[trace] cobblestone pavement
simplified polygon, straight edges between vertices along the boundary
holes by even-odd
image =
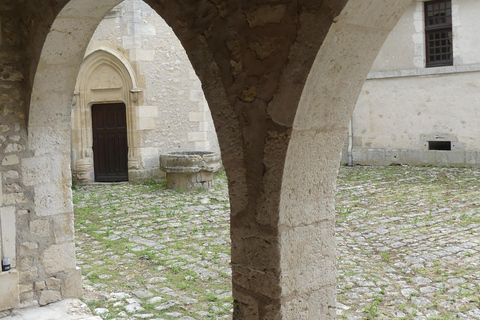
[[[337,319],[480,319],[480,198],[480,170],[451,168],[375,167],[341,167],[337,200],[338,292]],[[94,313],[105,319],[231,319],[232,312],[229,229],[229,207],[225,177],[217,176],[215,190],[189,193],[177,192],[158,185],[137,185],[121,184],[84,186],[74,191],[78,263],[84,275],[85,301]]]
[[[394,167],[379,168],[365,167],[341,168],[339,177],[337,199],[337,217],[338,293],[337,318],[355,319],[480,319],[480,209],[480,171],[467,169]]]

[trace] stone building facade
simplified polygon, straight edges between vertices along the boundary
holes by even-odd
[[[181,42],[202,85],[217,132],[223,163],[228,178],[231,209],[230,224],[234,319],[335,319],[335,185],[345,134],[359,93],[375,58],[389,33],[412,0],[364,0],[236,1],[144,0],[167,22]],[[3,0],[0,4],[0,222],[2,258],[8,256],[13,263],[10,271],[0,272],[0,311],[22,306],[44,304],[68,297],[81,296],[81,271],[76,269],[71,186],[71,166],[72,106],[77,78],[90,40],[103,17],[122,1],[118,0],[54,0],[32,1]]]
[[[94,181],[130,180],[136,182],[161,179],[164,175],[159,166],[159,155],[179,151],[210,151],[219,152],[218,142],[209,109],[202,90],[200,81],[196,75],[180,42],[171,29],[157,13],[141,0],[127,0],[115,7],[100,23],[91,40],[78,76],[72,108],[72,170],[74,183],[88,183]],[[92,112],[92,108],[103,108],[105,113],[119,107],[123,110],[119,116],[125,118],[126,124],[125,132],[118,132],[115,123],[109,133],[114,137],[107,141],[100,140],[101,130],[92,130],[92,116],[96,116],[100,111]],[[106,144],[112,153],[104,151]],[[116,158],[113,166],[109,158]],[[94,148],[95,142],[99,145],[98,150]],[[127,149],[119,145],[126,143]]]
[[[420,165],[459,165],[480,166],[480,127],[479,123],[480,103],[480,56],[478,52],[480,48],[480,21],[475,17],[480,9],[480,2],[473,0],[451,0],[436,2],[439,11],[432,12],[432,16],[451,15],[446,21],[441,21],[438,44],[447,46],[431,49],[448,51],[450,55],[445,62],[430,63],[427,54],[425,29],[431,28],[426,22],[425,13],[430,2],[416,1],[411,4],[387,39],[373,65],[356,104],[349,137],[344,148],[342,162],[350,163],[373,165],[407,164]],[[440,39],[442,33],[451,33],[451,40]]]

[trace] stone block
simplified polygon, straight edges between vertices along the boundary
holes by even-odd
[[[206,133],[207,132],[188,132],[188,141],[192,142],[197,141],[202,141],[207,140]]]
[[[55,243],[72,242],[74,241],[74,221],[73,212],[65,212],[67,213],[60,214],[53,217],[54,229]]]
[[[465,152],[463,151],[449,151],[447,155],[448,163],[451,165],[463,165],[466,163],[465,158]]]
[[[59,125],[54,126],[56,127],[44,126],[39,126],[34,128],[30,130],[29,135],[29,149],[34,151],[36,156],[43,156],[52,152],[53,149],[59,152],[63,152],[70,148],[70,140],[67,138],[70,137],[70,129],[67,125],[63,126]]]
[[[47,275],[55,275],[60,272],[64,271],[68,269],[75,269],[75,252],[74,243],[55,244],[49,247],[43,252],[40,258],[40,261]]]
[[[68,184],[52,183],[35,186],[35,194],[36,212],[37,216],[50,216],[73,211],[73,206],[71,200],[71,190]]]
[[[242,228],[231,228],[232,249],[231,258],[233,264],[240,265],[246,268],[254,270],[278,270],[280,257],[279,257],[277,237],[264,234],[246,234]]]
[[[398,149],[390,149],[385,151],[385,161],[386,165],[393,164],[401,164],[400,150]]]
[[[473,151],[466,151],[465,154],[465,163],[468,165],[476,165],[477,163],[477,152]]]
[[[35,293],[33,292],[24,292],[20,294],[20,304],[18,305],[18,309],[20,309],[32,307],[39,307],[37,299],[36,301]]]
[[[136,47],[141,47],[141,37],[139,37],[134,35],[130,36],[131,35],[127,36],[122,36],[122,48],[126,50],[132,49]]]
[[[209,150],[210,145],[209,141],[199,141],[195,142],[195,150]]]
[[[252,268],[240,266],[241,265],[232,264],[232,278],[234,284],[253,292],[259,293],[270,298],[275,299],[281,298],[280,297],[282,289],[280,286],[280,276],[270,271],[256,270]]]
[[[72,269],[66,270],[66,275],[64,279],[64,283],[63,296],[66,298],[79,298],[83,295],[82,284],[82,278],[81,269],[77,267]]]
[[[38,157],[26,158],[22,159],[22,173],[23,181],[26,186],[31,186],[41,184],[48,182],[57,181],[61,181],[61,170],[58,169],[62,167],[62,156],[52,156],[48,157],[46,156],[44,157]]]
[[[36,281],[38,278],[38,269],[35,267],[31,267],[31,268],[24,270],[18,270],[20,279],[21,279],[22,283],[27,283]]]
[[[25,203],[26,201],[24,194],[25,193],[19,192],[15,192],[13,193],[4,193],[3,199],[4,205],[15,205],[21,203]]]
[[[8,310],[17,307],[20,302],[19,297],[19,276],[18,272],[14,270],[11,270],[7,272],[0,272],[0,311]]]
[[[258,302],[255,298],[244,293],[238,290],[235,290],[235,286],[233,295],[235,296],[234,305],[233,319],[259,319],[259,315],[260,315],[259,311]]]
[[[46,237],[50,235],[51,233],[50,221],[43,219],[36,219],[38,220],[31,221],[30,224],[30,232],[34,235],[38,237]]]
[[[435,163],[438,165],[447,165],[449,164],[448,153],[452,151],[440,151],[436,150],[435,152],[434,150],[435,156]]]
[[[138,109],[138,116],[141,118],[157,118],[158,116],[158,106],[139,106]]]
[[[135,23],[135,34],[145,36],[152,36],[156,35],[156,30],[154,25],[152,24],[139,23]]]
[[[60,279],[58,279],[53,277],[48,279],[45,282],[48,290],[60,290],[63,283],[64,282]]]
[[[156,119],[154,118],[139,118],[138,120],[138,124],[139,130],[154,130],[156,127]]]
[[[203,100],[204,98],[204,94],[202,90],[190,90],[189,95],[189,100],[194,102],[198,102]]]
[[[12,207],[4,207],[0,208],[0,214],[1,240],[0,242],[2,247],[1,251],[3,254],[3,258],[9,258],[11,261],[11,265],[13,269],[16,264],[16,224],[15,207],[11,206]]]
[[[27,292],[33,291],[33,284],[31,283],[27,283],[29,284],[20,284],[19,286],[19,290],[20,294]]]
[[[365,162],[367,158],[366,154],[366,150],[362,148],[353,148],[352,151],[352,155],[353,163],[357,163],[361,164],[365,163]]]
[[[7,182],[9,181],[18,179],[20,175],[18,171],[14,170],[10,170],[4,173],[4,178],[6,181]]]
[[[318,315],[322,315],[321,319],[330,320],[335,319],[336,312],[335,291],[335,286],[331,286],[302,295],[297,295],[292,299],[285,302],[282,306],[282,316],[286,319],[304,319],[308,320],[313,319],[318,319]]]
[[[0,172],[0,207],[4,206],[3,205],[3,185],[2,172]]]
[[[286,229],[281,232],[280,237],[281,262],[282,278],[282,295],[304,294],[318,290],[323,287],[329,285],[334,285],[336,279],[334,221],[326,221],[321,223],[307,226]]]
[[[46,282],[44,281],[38,281],[37,283],[36,281],[34,287],[35,291],[40,291],[45,289],[46,287]]]
[[[419,163],[420,155],[424,152],[419,150],[405,149],[403,156],[404,162],[404,164],[413,164],[411,165],[417,164]]]
[[[59,301],[62,299],[60,292],[61,291],[49,290],[45,290],[41,292],[39,302],[40,306]]]
[[[188,113],[189,121],[194,122],[200,122],[205,121],[205,113],[203,112],[190,112]]]
[[[132,61],[154,61],[155,59],[155,50],[146,50],[140,49],[136,48],[138,49],[132,49],[130,52],[130,57]]]
[[[31,255],[35,253],[37,253],[36,252],[38,248],[38,244],[34,242],[25,242],[20,245],[20,255],[23,256]]]
[[[34,258],[32,257],[20,257],[18,261],[18,270],[20,271],[24,271],[33,270],[34,264]],[[23,284],[24,283],[23,281],[23,277],[22,280]]]
[[[9,156],[5,156],[2,161],[2,165],[5,166],[15,165],[19,163],[19,159],[17,155],[7,155]]]
[[[323,315],[325,319],[335,319],[336,313],[335,285],[331,285],[323,288],[314,292],[310,293],[308,299],[308,303],[309,319],[315,319],[319,314]]]
[[[366,160],[369,165],[384,165],[386,164],[385,157],[385,150],[383,149],[367,149],[366,152]]]
[[[310,320],[308,316],[308,306],[307,297],[297,295],[292,299],[284,302],[282,306],[282,314],[283,318],[287,319]],[[323,316],[321,319],[324,320]]]
[[[429,150],[428,150],[420,153],[420,162],[423,164],[436,164],[436,155],[435,151]]]

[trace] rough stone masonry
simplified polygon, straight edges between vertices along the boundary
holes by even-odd
[[[200,80],[212,113],[229,182],[231,209],[232,268],[234,307],[234,319],[333,319],[335,314],[334,191],[341,149],[355,101],[378,50],[410,1],[365,0],[235,1],[146,0],[172,28],[182,43]],[[61,0],[27,1],[5,0],[0,5],[2,36],[0,51],[1,139],[0,143],[2,190],[1,214],[2,236],[2,254],[14,247],[14,271],[0,274],[1,287],[15,293],[17,275],[19,296],[10,303],[1,295],[1,309],[38,303],[43,304],[67,297],[80,295],[80,273],[75,266],[70,159],[71,105],[75,80],[88,43],[98,23],[120,0]]]

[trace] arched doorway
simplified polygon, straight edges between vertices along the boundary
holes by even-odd
[[[128,181],[129,172],[138,169],[138,136],[135,140],[137,127],[136,105],[142,90],[138,89],[135,73],[127,61],[119,54],[108,48],[101,48],[87,55],[81,67],[76,85],[72,109],[72,169],[74,182],[87,183],[94,181],[102,182],[111,181]],[[113,119],[113,123],[107,123],[106,119]],[[115,117],[107,117],[107,113]]]

